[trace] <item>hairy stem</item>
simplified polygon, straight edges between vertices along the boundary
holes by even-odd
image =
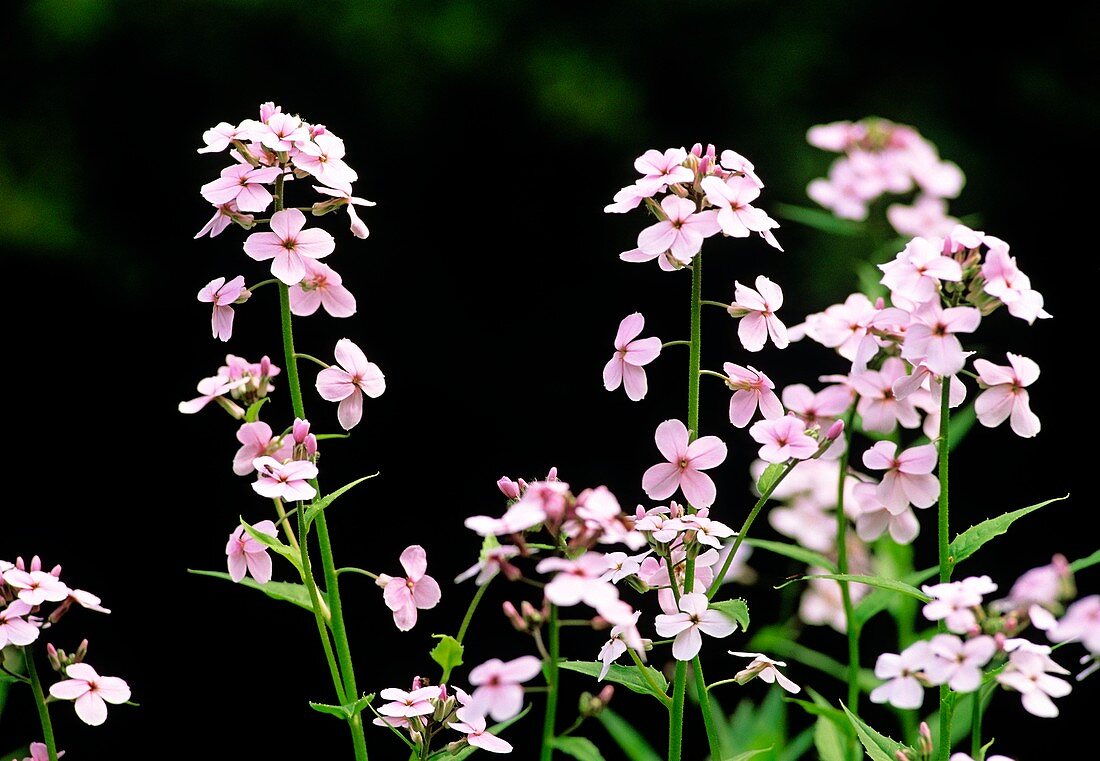
[[[22,647],[23,655],[37,710],[49,761],[58,761],[58,754],[48,707],[34,660],[34,654],[28,648]]]
[[[938,508],[938,537],[939,579],[941,583],[950,582],[953,560],[950,556],[949,527],[949,477],[950,385],[950,377],[944,376],[941,380],[940,424],[938,446],[939,461],[938,470],[940,489]],[[937,755],[941,761],[947,761],[951,748],[951,714],[950,687],[944,683],[940,688],[940,740]],[[942,633],[946,632],[946,621],[941,619],[938,623],[938,631]]]
[[[710,698],[701,666],[701,659],[697,656],[692,660],[692,665],[698,697],[706,731],[710,753],[712,759],[725,759],[717,724],[713,712]]]
[[[545,709],[540,756],[540,761],[549,761],[553,755],[557,706],[559,694],[559,669],[558,664],[560,656],[560,630],[558,618],[558,609],[556,605],[551,604],[548,619],[548,643],[546,681],[548,690]]]

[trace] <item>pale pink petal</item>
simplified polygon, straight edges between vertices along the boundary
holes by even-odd
[[[757,289],[766,301],[772,312],[778,311],[782,307],[784,299],[782,290],[779,285],[775,283],[768,278],[762,275],[757,277],[755,283]]]
[[[414,627],[417,621],[417,608],[412,602],[398,609],[393,611],[393,617],[396,627],[401,631],[409,631]]]
[[[75,706],[75,710],[79,718],[87,724],[93,726],[100,726],[106,721],[107,715],[107,706],[103,699],[93,692],[89,692],[76,699]]]
[[[355,314],[357,307],[355,296],[344,286],[337,284],[330,284],[326,287],[318,290],[320,294],[320,299],[329,315],[336,318],[346,318]]]
[[[282,248],[280,253],[273,260],[271,266],[271,273],[282,282],[289,286],[296,285],[305,277],[307,270],[301,257],[296,251],[292,251]]]
[[[1043,718],[1053,718],[1059,716],[1059,710],[1047,694],[1038,689],[1033,689],[1022,694],[1022,703],[1024,708],[1033,715]]]
[[[400,563],[406,572],[409,579],[415,582],[424,576],[427,567],[426,552],[422,546],[418,545],[413,545],[406,548],[400,555]]]
[[[909,544],[918,536],[920,529],[920,525],[916,516],[913,511],[908,509],[893,517],[889,526],[889,532],[892,538],[899,544]]]
[[[515,682],[525,682],[531,680],[540,673],[542,665],[542,661],[534,656],[522,656],[503,664],[500,673],[502,677],[508,681]]]
[[[671,637],[676,636],[693,626],[693,623],[688,615],[680,613],[670,615],[660,614],[655,617],[654,624],[657,634],[663,637]]]
[[[776,348],[781,349],[786,348],[790,343],[786,327],[778,317],[773,314],[766,317],[766,323],[769,335]]]
[[[783,417],[785,412],[778,396],[770,389],[763,389],[760,393],[759,405],[761,413],[765,419],[777,419]]]
[[[748,424],[754,415],[757,409],[759,396],[756,392],[745,389],[741,389],[732,394],[729,409],[729,415],[730,421],[735,427],[742,428]]]
[[[702,470],[713,468],[725,461],[727,454],[727,448],[724,442],[716,436],[704,436],[694,441],[687,447],[686,456],[691,468]]]
[[[227,556],[228,568],[232,581],[239,582],[244,578],[247,572],[247,563],[244,552],[238,553]]]
[[[1037,380],[1040,374],[1040,369],[1037,363],[1025,356],[1008,353],[1007,357],[1018,378],[1022,386],[1029,386]]]
[[[336,360],[349,374],[362,376],[368,371],[370,363],[361,349],[354,342],[344,337],[337,342],[334,353]]]
[[[340,403],[337,410],[339,423],[344,430],[349,431],[361,421],[363,413],[363,397],[361,392],[356,387],[353,393],[342,401]]]
[[[668,221],[661,221],[642,230],[637,239],[638,248],[648,254],[661,254],[669,250],[679,237],[677,229]]]
[[[506,741],[487,732],[467,735],[467,740],[470,746],[479,748],[486,751],[494,753],[511,753],[514,747]]]
[[[65,680],[51,685],[49,692],[54,697],[63,700],[73,700],[78,698],[88,692],[90,688],[87,682],[78,678]]]
[[[918,508],[929,507],[937,501],[939,494],[939,481],[935,475],[907,475],[903,474],[898,479],[908,501]]]
[[[1025,438],[1029,438],[1038,434],[1041,429],[1041,423],[1037,415],[1030,410],[1028,391],[1020,391],[1016,396],[1011,413],[1011,428],[1018,435]]]
[[[1002,366],[996,365],[984,359],[974,360],[974,367],[978,374],[981,381],[987,385],[992,386],[1007,384],[1011,384],[1014,380],[1013,376],[1009,368]]]
[[[1005,421],[1013,411],[1014,403],[1014,397],[1010,385],[996,385],[982,392],[975,401],[975,411],[980,422],[987,427],[996,427]]]
[[[714,610],[708,610],[701,615],[698,627],[701,631],[709,636],[719,638],[723,638],[730,635],[737,630],[737,624],[733,621],[718,611]]]
[[[303,213],[297,209],[284,209],[273,214],[270,221],[271,232],[282,241],[290,240],[300,230],[304,227],[306,219]]]
[[[898,457],[900,472],[907,474],[929,474],[936,468],[938,455],[936,447],[932,444],[911,447],[903,451]]]
[[[624,363],[622,367],[623,373],[623,382],[627,396],[633,401],[639,401],[645,397],[648,389],[646,372],[644,368]]]
[[[688,447],[688,430],[681,420],[672,419],[662,422],[657,428],[655,434],[655,442],[661,454],[670,462],[679,462],[686,454]]]
[[[697,627],[694,626],[676,636],[673,644],[672,653],[675,659],[682,661],[690,661],[699,653],[702,643],[702,637]]]
[[[613,342],[616,349],[625,349],[630,342],[639,335],[644,328],[644,316],[640,313],[636,312],[622,319]]]
[[[627,351],[624,360],[629,364],[640,366],[646,365],[654,360],[660,354],[662,346],[661,340],[657,336],[633,341],[626,346]]]
[[[251,234],[244,243],[244,251],[248,256],[257,261],[264,261],[272,259],[286,251],[283,241],[275,233],[265,232]]]
[[[430,576],[424,576],[418,581],[417,581],[413,590],[413,598],[417,608],[422,609],[430,609],[436,606],[441,598],[441,591],[439,586],[435,579]]]
[[[621,385],[623,377],[624,364],[620,355],[616,352],[604,367],[603,374],[603,378],[605,389],[609,391],[613,391]]]
[[[366,367],[358,383],[358,387],[370,398],[376,398],[380,396],[384,393],[386,386],[384,375],[378,366],[372,362],[368,362]]]
[[[768,334],[767,320],[760,312],[752,312],[741,318],[738,327],[738,336],[743,346],[747,351],[754,352],[761,351],[766,342]]]
[[[244,556],[250,573],[257,583],[262,584],[266,584],[271,580],[272,574],[272,561],[270,555],[265,551],[259,552],[245,552]]]
[[[315,313],[322,303],[322,289],[312,289],[307,291],[297,285],[291,287],[289,292],[292,314],[299,316],[309,316]]]
[[[712,479],[707,475],[692,468],[686,468],[681,475],[679,484],[688,503],[694,507],[699,508],[708,507],[713,504],[716,497],[716,488]],[[654,497],[650,494],[654,499],[662,499],[659,497]]]
[[[295,239],[295,250],[302,256],[314,259],[322,258],[333,252],[335,248],[335,242],[333,236],[325,230],[318,228],[311,228],[298,233]]]
[[[658,500],[666,499],[674,494],[680,483],[680,469],[678,465],[671,463],[659,463],[647,469],[643,475],[642,488],[651,499]]]
[[[769,671],[774,673],[776,680],[782,688],[791,693],[796,694],[800,692],[800,687],[791,680],[776,669],[769,669]]]
[[[117,677],[101,677],[96,681],[98,694],[107,702],[113,704],[120,704],[125,703],[131,699],[131,690],[127,683],[123,680]]]
[[[887,470],[893,467],[893,462],[896,450],[896,443],[883,441],[877,443],[870,449],[865,452],[863,456],[863,462],[865,466],[873,470]]]
[[[320,371],[317,376],[316,387],[320,396],[327,401],[341,401],[358,392],[351,375],[343,369],[336,367],[330,367]]]

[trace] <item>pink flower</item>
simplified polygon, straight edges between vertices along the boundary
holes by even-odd
[[[233,200],[224,204],[215,205],[216,209],[214,215],[193,238],[197,239],[208,234],[211,238],[215,237],[225,230],[231,222],[237,222],[247,229],[251,228],[254,223],[254,217],[249,214],[243,214],[238,209],[237,202]]]
[[[520,549],[513,545],[501,545],[482,552],[478,562],[455,578],[455,583],[459,583],[476,575],[475,584],[482,587],[503,570],[508,578],[513,579],[518,578],[520,574],[519,569],[510,563],[510,559],[520,554]]]
[[[257,481],[252,484],[253,490],[264,497],[289,501],[311,500],[316,496],[316,490],[308,481],[317,477],[318,471],[313,462],[296,460],[282,463],[270,456],[263,456],[255,459],[252,464],[258,475]]]
[[[598,610],[607,606],[619,598],[618,590],[605,577],[609,567],[606,557],[600,553],[589,551],[575,559],[552,557],[546,558],[539,562],[535,569],[540,573],[556,572],[555,576],[546,586],[544,592],[549,601],[561,607],[572,606],[582,602]]]
[[[918,641],[904,650],[901,654],[883,653],[878,657],[875,668],[875,676],[888,681],[874,689],[869,696],[872,703],[881,704],[887,703],[901,709],[919,709],[923,702],[924,692],[920,679],[924,676],[923,671],[933,656],[928,642]]]
[[[245,417],[245,411],[237,405],[223,398],[225,394],[232,392],[248,383],[248,378],[229,379],[223,374],[202,379],[196,386],[200,396],[191,400],[183,401],[178,404],[178,412],[185,414],[195,414],[212,401],[216,401],[229,411],[233,416],[239,419]]]
[[[817,426],[825,429],[846,412],[851,403],[851,394],[848,388],[841,385],[828,386],[815,394],[806,384],[793,384],[784,388],[781,395],[783,407],[806,423],[807,427]]]
[[[248,133],[253,126],[258,124],[246,119],[241,125],[235,126],[223,121],[203,133],[204,147],[197,150],[198,154],[213,153],[224,151],[232,141],[241,138],[250,139]]]
[[[235,200],[239,209],[246,212],[262,212],[271,204],[273,197],[264,185],[273,182],[284,171],[278,167],[264,167],[254,168],[248,164],[236,164],[222,170],[218,179],[205,184],[201,187],[202,196],[213,205],[223,205]]]
[[[788,415],[772,420],[760,420],[749,429],[750,436],[761,445],[759,456],[762,460],[772,463],[781,463],[793,458],[803,460],[811,457],[817,452],[819,445],[817,441],[806,433],[805,423],[797,417]]]
[[[248,573],[261,585],[269,582],[272,575],[272,562],[266,546],[246,532],[244,526],[239,525],[231,534],[226,546],[229,574],[234,582],[239,583]],[[274,538],[278,535],[275,524],[268,519],[255,524],[252,528],[258,532]]]
[[[16,599],[8,604],[6,608],[0,610],[0,650],[9,645],[24,646],[32,643],[38,638],[40,631],[38,627],[23,618],[31,612],[33,606],[20,599]]]
[[[487,731],[485,717],[476,705],[460,707],[456,712],[457,721],[453,721],[448,725],[451,729],[466,734],[466,740],[470,746],[494,753],[510,753],[514,747],[506,741]]]
[[[899,544],[910,544],[919,534],[920,526],[918,520],[908,504],[899,512],[895,513],[890,510],[877,495],[877,485],[872,483],[860,483],[855,486],[854,496],[861,511],[856,520],[856,528],[859,539],[869,543],[888,531],[892,539]]]
[[[537,657],[527,655],[505,662],[495,658],[489,660],[474,668],[469,675],[469,682],[477,688],[472,694],[473,704],[485,711],[496,721],[504,721],[517,715],[522,710],[524,691],[521,685],[541,673],[541,662]]]
[[[734,393],[731,398],[729,410],[730,423],[737,427],[746,427],[758,408],[763,416],[768,419],[774,419],[784,416],[783,407],[774,391],[774,384],[767,375],[751,366],[746,367],[733,363],[723,363],[723,369],[727,377],[726,384]]]
[[[1096,654],[1100,653],[1100,595],[1091,595],[1080,599],[1069,606],[1065,615],[1047,634],[1053,642],[1080,641],[1090,653]]]
[[[427,610],[435,607],[441,599],[441,590],[435,579],[426,574],[427,561],[425,549],[417,544],[406,548],[400,555],[400,562],[407,575],[406,577],[386,577],[383,592],[386,606],[392,611],[395,624],[400,631],[410,631],[417,622],[417,610]],[[384,580],[380,576],[379,585]]]
[[[603,664],[597,681],[604,681],[611,665],[629,649],[634,650],[643,662],[646,658],[646,648],[651,645],[651,641],[640,636],[637,626],[642,611],[636,611],[632,615],[628,623],[614,625],[610,632],[608,641],[601,647],[598,658]]]
[[[938,500],[940,486],[938,478],[930,473],[936,468],[938,454],[935,446],[930,444],[908,448],[897,455],[897,445],[890,441],[880,441],[863,454],[863,464],[870,469],[887,471],[876,490],[876,495],[892,514],[900,514],[911,504],[919,508],[929,507]]]
[[[929,620],[934,621],[945,620],[948,630],[960,634],[968,634],[977,627],[977,620],[974,609],[981,606],[984,595],[994,591],[998,588],[987,576],[968,578],[958,581],[921,586],[923,591],[934,599],[923,607],[923,615]]]
[[[378,712],[381,716],[407,718],[432,715],[435,710],[435,705],[432,701],[440,696],[440,688],[436,686],[427,686],[406,692],[397,688],[385,688],[378,695],[389,702],[379,707]]]
[[[912,399],[902,398],[895,393],[894,386],[900,379],[907,378],[904,362],[896,357],[890,357],[883,362],[880,370],[866,370],[852,374],[850,380],[852,386],[859,394],[857,410],[861,417],[864,428],[869,431],[883,433],[892,432],[899,422],[904,428],[917,428],[920,424],[920,416],[915,407]]]
[[[844,303],[830,306],[823,312],[807,316],[804,328],[806,336],[827,347],[836,349],[841,356],[854,361],[858,349],[867,333],[868,324],[878,311],[867,296],[861,293],[854,293],[847,297]]]
[[[308,316],[314,314],[321,305],[330,316],[338,318],[352,317],[356,310],[356,301],[354,295],[342,285],[342,277],[334,270],[324,263],[309,259],[302,259],[306,272],[301,282],[291,286],[289,293],[292,314],[299,316]]]
[[[984,359],[975,360],[974,366],[978,373],[980,382],[984,390],[975,401],[975,409],[978,419],[985,427],[996,427],[1011,417],[1011,428],[1017,435],[1027,438],[1037,435],[1041,428],[1041,423],[1030,407],[1029,392],[1025,389],[1038,379],[1040,372],[1039,366],[1032,359],[1007,352],[1008,366],[996,365]]]
[[[960,752],[954,754],[950,757],[950,761],[977,761],[969,755],[965,753]],[[1013,759],[998,754],[986,757],[985,761],[1013,761]]]
[[[302,122],[300,118],[277,110],[267,118],[263,120],[263,126],[258,129],[258,138],[263,145],[273,151],[282,152],[287,152],[297,147],[297,144],[307,142],[310,138],[309,130]]]
[[[965,642],[956,636],[948,634],[938,634],[931,639],[929,646],[930,657],[925,665],[925,675],[932,685],[947,684],[955,692],[972,692],[978,689],[982,680],[982,668],[991,660],[997,649],[996,643],[992,637],[983,635],[971,638]]]
[[[698,508],[711,506],[716,496],[716,489],[712,479],[701,471],[718,466],[727,458],[727,447],[717,436],[706,436],[689,443],[689,433],[685,425],[679,420],[666,420],[656,428],[655,439],[658,449],[668,462],[651,466],[643,475],[642,487],[651,499],[663,500],[673,495],[679,487],[690,504]]]
[[[1015,258],[1008,255],[1009,245],[991,236],[986,236],[986,241],[990,248],[986,255],[981,271],[985,282],[983,288],[985,292],[1005,304],[1010,314],[1033,324],[1035,319],[1046,319],[1053,316],[1043,308],[1044,300],[1042,294],[1031,288],[1030,279],[1018,269]]]
[[[130,700],[131,692],[126,682],[120,678],[100,676],[88,663],[75,663],[67,667],[65,673],[70,678],[50,686],[50,695],[61,700],[75,700],[75,711],[80,719],[91,726],[99,726],[105,722],[107,715],[106,703],[121,704]]]
[[[344,338],[336,343],[335,356],[339,366],[322,369],[317,377],[316,387],[321,397],[328,401],[339,402],[338,419],[343,430],[350,430],[361,421],[363,413],[363,394],[373,399],[381,396],[385,390],[385,377],[377,365],[368,361],[363,351],[349,339]]]
[[[758,232],[775,248],[782,250],[769,230],[779,227],[777,222],[769,217],[763,210],[752,206],[751,202],[760,195],[760,188],[754,180],[747,176],[734,176],[725,181],[715,175],[703,179],[700,184],[709,202],[718,208],[716,222],[724,234],[739,238],[748,237],[751,232]]]
[[[763,681],[770,684],[778,683],[783,689],[793,694],[800,692],[800,687],[780,672],[777,667],[786,666],[785,662],[773,660],[761,653],[728,651],[731,655],[753,659],[748,666],[737,673],[733,678],[740,684],[745,684],[752,679],[758,677]]]
[[[738,535],[733,529],[720,521],[714,520],[709,517],[709,509],[704,508],[693,514],[684,516],[681,521],[685,531],[694,532],[694,541],[700,544],[709,546],[717,550],[723,549],[721,539],[729,538]]]
[[[922,361],[937,375],[954,375],[964,367],[966,355],[956,334],[974,332],[981,321],[981,313],[973,307],[954,307],[943,309],[937,301],[931,301],[912,313],[913,320],[906,333],[901,355],[915,365]]]
[[[660,202],[665,218],[645,229],[638,235],[638,248],[646,254],[653,256],[657,256],[667,251],[680,263],[687,264],[700,251],[703,240],[718,232],[717,212],[711,211],[696,212],[695,204],[691,201],[674,195],[668,195]]]
[[[1010,654],[1008,667],[995,678],[1000,684],[1021,693],[1023,708],[1037,717],[1051,718],[1059,716],[1059,710],[1051,699],[1068,695],[1072,690],[1071,684],[1050,674],[1070,674],[1067,670],[1061,667],[1046,655],[1026,650],[1016,650]]]
[[[29,745],[30,756],[22,760],[25,761],[49,761],[48,747],[43,743],[34,742]],[[65,754],[65,751],[57,751],[57,757],[60,758]]]
[[[347,192],[351,192],[351,183],[358,179],[358,174],[344,162],[345,148],[343,141],[331,133],[324,133],[313,136],[313,142],[317,149],[312,153],[301,152],[294,159],[294,166],[314,176],[325,185]]]
[[[743,174],[759,187],[763,188],[764,184],[755,172],[754,164],[745,157],[738,153],[730,149],[722,150],[720,163],[723,168]]]
[[[643,186],[639,182],[623,188],[616,192],[613,198],[613,202],[604,207],[604,213],[626,213],[638,207],[642,201],[656,194],[660,188],[656,185],[649,185]]]
[[[691,661],[699,652],[702,645],[702,634],[722,639],[732,634],[737,628],[736,623],[717,610],[710,610],[707,595],[700,593],[689,593],[681,596],[679,602],[679,613],[671,615],[661,614],[656,616],[654,622],[657,633],[663,637],[675,637],[672,650],[673,657],[681,661]]]
[[[947,214],[948,206],[947,201],[940,197],[920,193],[912,205],[892,204],[886,209],[887,219],[898,234],[904,237],[912,236],[941,237],[947,234],[958,223],[957,219]]]
[[[243,276],[238,276],[227,282],[223,276],[210,281],[198,294],[197,298],[200,302],[213,304],[212,319],[212,333],[213,337],[227,342],[232,334],[234,312],[233,305],[244,295],[245,299],[250,294],[245,287],[245,281]]]
[[[242,445],[234,456],[233,471],[237,476],[246,476],[255,471],[253,463],[256,459],[265,456],[270,456],[281,462],[291,456],[291,449],[290,442],[282,437],[276,437],[268,424],[261,421],[251,423],[244,423],[238,430],[236,436],[238,440]]]
[[[298,284],[307,274],[304,258],[318,259],[332,253],[335,247],[334,239],[328,232],[318,228],[303,230],[306,221],[303,212],[293,208],[280,211],[272,215],[270,223],[272,232],[253,233],[245,240],[244,249],[246,254],[256,261],[272,260],[271,273],[288,286]]]
[[[346,206],[347,212],[350,219],[350,227],[352,234],[361,239],[366,239],[369,235],[369,231],[355,210],[355,205],[370,207],[375,206],[376,203],[363,198],[353,196],[348,192],[321,186],[311,186],[318,192],[341,200],[334,202],[320,202],[314,205],[314,214],[321,208],[333,203]]]
[[[3,580],[17,591],[17,598],[33,607],[40,605],[45,602],[60,602],[66,599],[70,592],[69,588],[54,575],[40,570],[26,571],[18,567],[13,567],[3,572]]]
[[[962,279],[962,271],[958,262],[942,253],[942,247],[925,238],[917,237],[908,243],[903,251],[897,254],[894,260],[878,267],[884,274],[881,282],[891,290],[891,298],[895,305],[909,309],[937,298],[941,281],[957,282]]]
[[[637,182],[638,186],[653,190],[650,194],[658,192],[665,186],[677,183],[692,183],[695,177],[694,170],[682,165],[687,158],[687,151],[682,148],[670,148],[663,152],[653,149],[648,150],[634,161],[634,168],[644,176]]]
[[[1072,572],[1066,558],[1060,554],[1055,554],[1049,564],[1030,569],[1020,576],[1012,586],[1006,598],[994,604],[998,610],[1012,610],[1037,605],[1053,609],[1057,608],[1061,600],[1075,595]]]
[[[734,318],[739,318],[738,335],[743,347],[750,352],[760,351],[767,341],[769,334],[776,348],[783,349],[789,345],[786,327],[775,314],[783,304],[783,294],[781,288],[771,280],[763,276],[758,276],[756,280],[756,291],[735,281],[735,301],[728,307],[728,311]]]
[[[643,366],[657,358],[661,350],[661,340],[656,337],[637,339],[644,327],[644,316],[636,311],[621,321],[614,341],[615,353],[603,369],[604,387],[609,391],[615,390],[622,384],[625,388],[628,398],[634,401],[640,401],[647,393],[647,378]]]

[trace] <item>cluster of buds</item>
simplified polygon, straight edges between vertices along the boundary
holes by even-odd
[[[235,419],[245,419],[246,409],[267,396],[275,387],[270,381],[282,371],[265,356],[256,364],[229,353],[226,358],[226,364],[218,369],[215,375],[202,379],[197,386],[200,397],[179,403],[178,411],[185,414],[197,413],[213,401],[219,405]]]

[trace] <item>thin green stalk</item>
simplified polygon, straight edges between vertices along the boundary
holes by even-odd
[[[940,424],[938,446],[939,461],[938,474],[940,485],[938,512],[939,579],[941,583],[950,582],[953,562],[949,552],[949,482],[950,378],[945,376],[941,380]],[[952,703],[949,699],[950,687],[945,684],[940,686],[940,717],[938,758],[942,761],[947,761],[951,748],[951,725]],[[946,633],[946,621],[941,619],[938,623],[938,632]]]
[[[686,663],[678,660],[675,665],[674,682],[674,691],[671,710],[670,708],[668,761],[681,761],[684,711],[686,686]]]
[[[710,698],[701,666],[700,658],[696,655],[692,663],[698,697],[706,731],[711,759],[725,759],[717,724],[713,712]]]
[[[983,707],[982,690],[980,689],[973,693],[974,699],[974,705],[972,713],[971,742],[971,755],[974,761],[982,761],[982,735]]]
[[[549,761],[553,755],[553,746],[559,690],[560,629],[558,625],[558,610],[556,605],[551,604],[548,619],[548,657],[546,679],[548,690],[544,717],[540,755],[540,761]]]
[[[471,621],[474,613],[477,607],[485,593],[488,585],[491,581],[491,579],[483,585],[479,587],[467,610],[455,640],[461,645]]]
[[[315,613],[315,620],[327,663],[339,703],[343,705],[351,702],[345,692],[337,661],[332,646],[328,624],[328,617],[323,613],[328,607],[322,607],[321,595],[313,576],[308,548],[308,534],[306,530],[304,510],[297,510],[299,532],[302,537],[300,552],[302,567],[302,577],[310,597],[312,607]]]
[[[659,695],[667,708],[671,707],[671,701],[662,689],[657,685],[649,671],[636,652],[631,647],[626,650],[633,660],[642,678],[649,684],[655,695]]]
[[[854,404],[849,410],[844,420],[844,450],[839,460],[839,475],[838,479],[836,516],[837,520],[837,567],[840,574],[848,574],[847,541],[848,519],[844,511],[845,489],[851,442],[851,432],[855,409]],[[860,630],[855,623],[853,603],[848,582],[841,580],[840,584],[843,607],[845,614],[848,650],[848,700],[847,704],[851,711],[858,714],[858,705],[860,690],[858,681],[860,664],[859,644]]]
[[[48,706],[37,671],[33,654],[28,648],[22,647],[23,655],[35,702],[37,709],[47,751],[49,761],[58,761],[58,754]]]

